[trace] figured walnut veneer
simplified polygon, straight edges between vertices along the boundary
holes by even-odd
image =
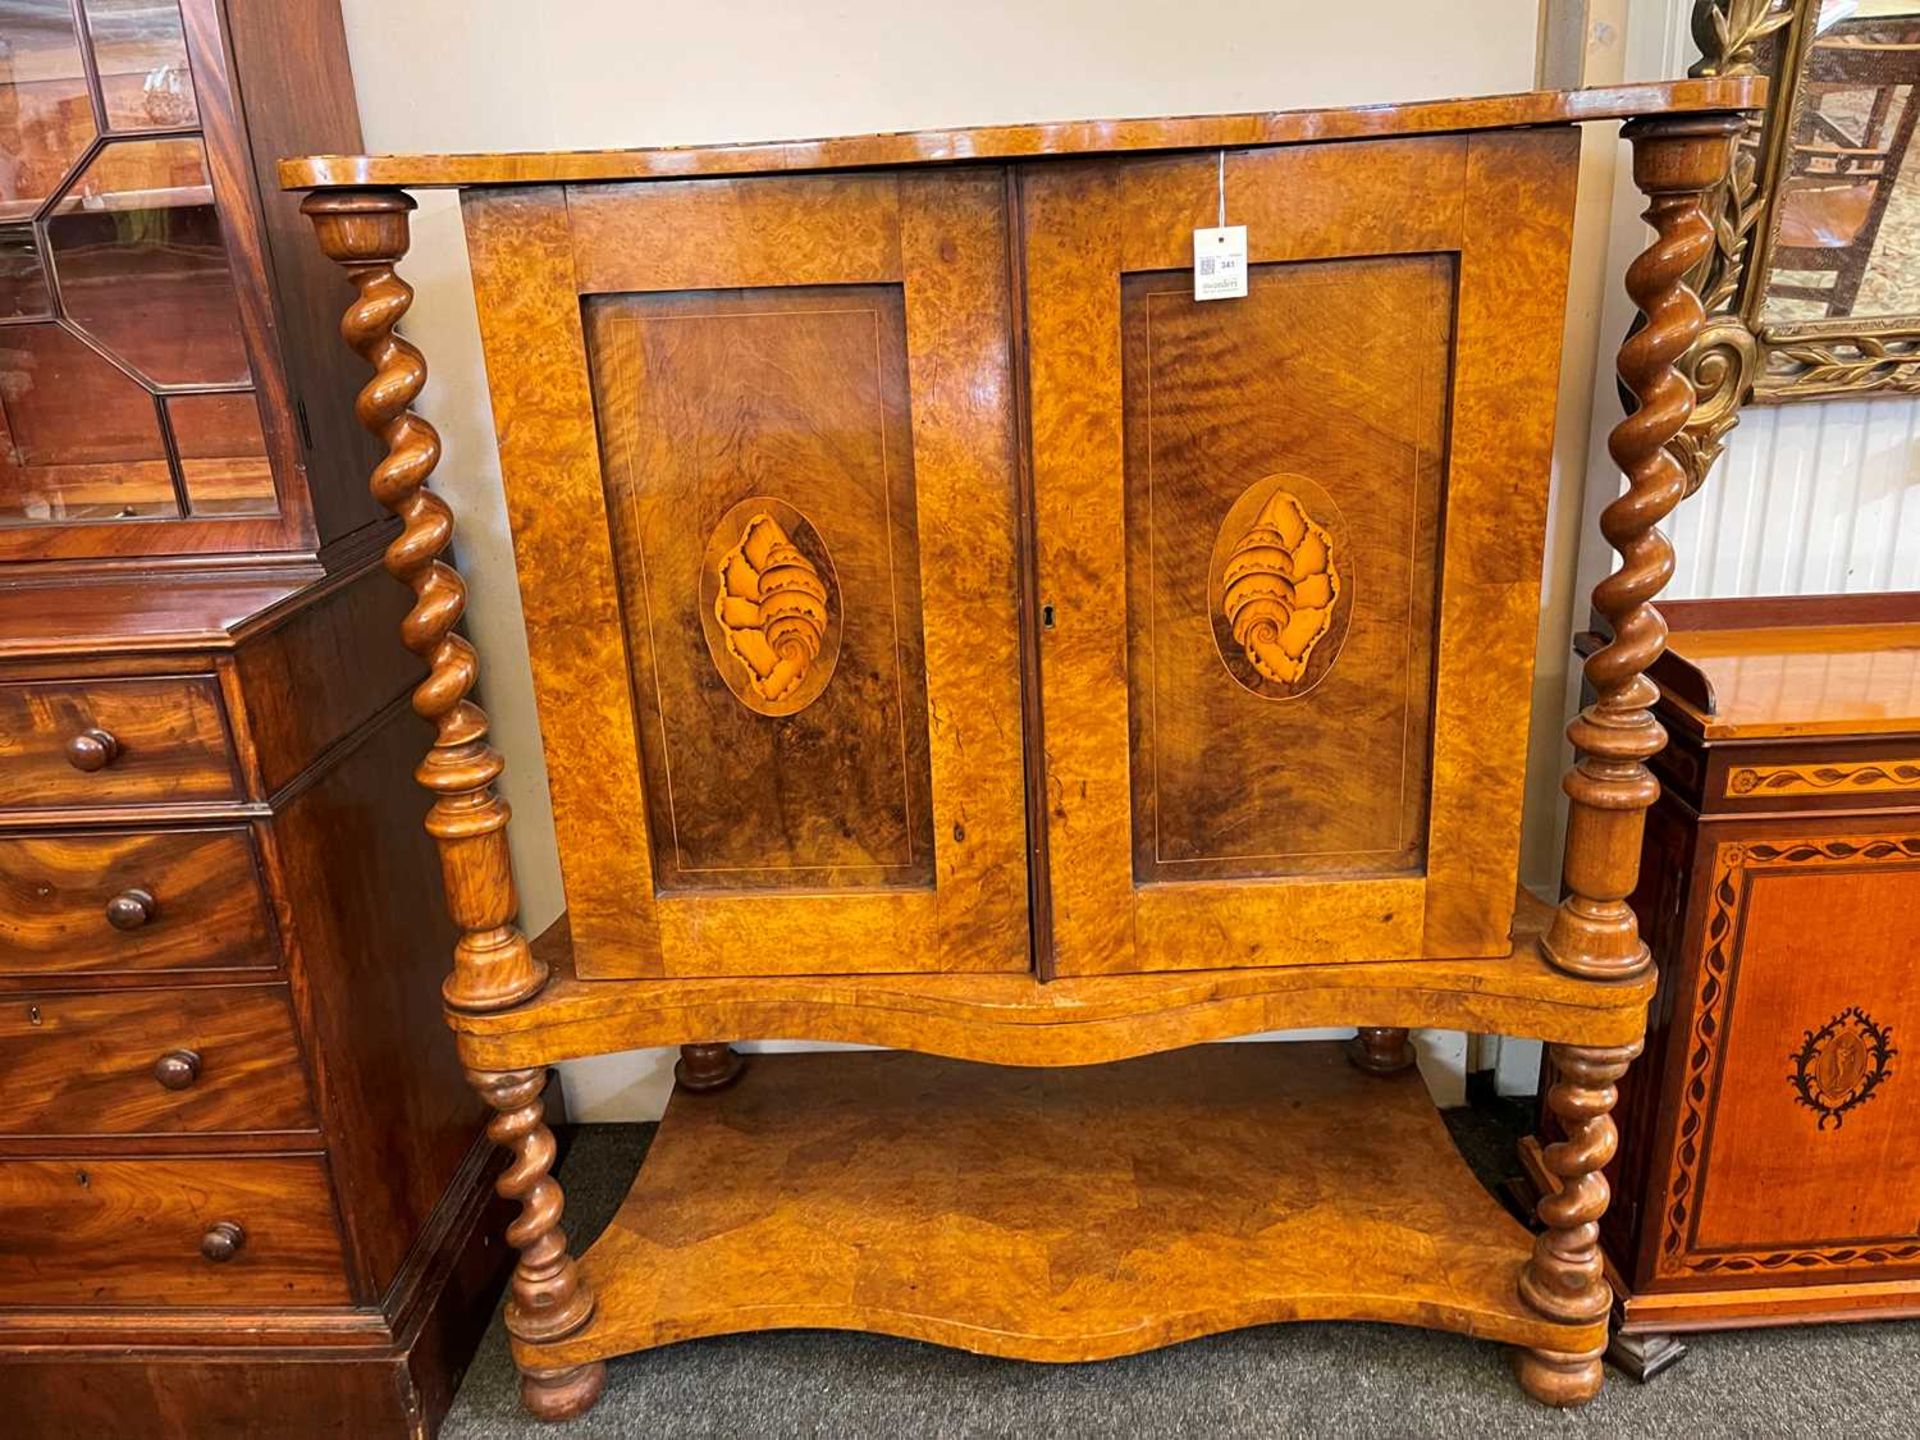
[[[280,182],[290,189],[357,186],[482,187],[895,166],[1033,156],[1275,145],[1614,120],[1666,111],[1755,109],[1766,101],[1766,79],[1742,74],[1566,91],[1549,91],[1331,109],[1027,124],[696,147],[536,153],[505,152],[437,155],[310,155],[284,160]]]
[[[1336,1044],[1204,1047],[1088,1069],[1012,1070],[904,1054],[761,1055],[734,1086],[714,1096],[675,1096],[626,1202],[579,1264],[600,1298],[594,1320],[565,1342],[515,1348],[523,1365],[569,1366],[697,1336],[786,1328],[855,1328],[1036,1361],[1075,1361],[1124,1355],[1218,1331],[1283,1320],[1361,1318],[1427,1326],[1549,1349],[1588,1349],[1604,1341],[1604,1318],[1569,1325],[1534,1314],[1514,1290],[1530,1239],[1467,1170],[1415,1073],[1376,1077],[1354,1069]]]
[[[1552,910],[1523,895],[1516,943],[1509,955],[1491,959],[1251,968],[1037,981],[1029,976],[860,975],[618,982],[578,979],[565,917],[535,940],[534,950],[552,976],[538,1000],[499,1014],[449,1016],[469,1063],[496,1068],[535,1066],[632,1048],[743,1035],[762,1035],[888,1046],[995,1064],[1042,1066],[1094,1064],[1248,1033],[1325,1025],[1426,1026],[1604,1044],[1628,1043],[1642,1032],[1653,978],[1599,987],[1567,977],[1540,958],[1537,939]]]

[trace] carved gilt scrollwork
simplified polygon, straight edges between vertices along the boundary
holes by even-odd
[[[1271,698],[1285,698],[1309,690],[1328,667],[1344,636],[1344,626],[1335,626],[1347,582],[1334,533],[1323,520],[1339,523],[1330,498],[1304,477],[1273,474],[1253,484],[1230,509],[1216,541],[1212,567],[1218,614],[1227,634],[1215,633],[1230,672],[1248,689]]]
[[[1743,312],[1744,280],[1768,201],[1761,181],[1763,137],[1758,119],[1749,122],[1735,149],[1729,173],[1707,196],[1703,206],[1713,225],[1713,245],[1687,279],[1710,320],[1677,367],[1693,384],[1698,398],[1693,416],[1669,448],[1686,472],[1688,496],[1701,486],[1738,422],[1740,408],[1751,398],[1759,369],[1759,345]],[[1695,77],[1755,74],[1763,68],[1763,48],[1778,36],[1782,43],[1795,18],[1795,0],[1697,0],[1692,13],[1692,33],[1702,57],[1689,71]]]
[[[794,714],[820,696],[836,664],[841,626],[835,611],[831,561],[817,532],[798,510],[770,497],[752,497],[730,508],[712,534],[702,581],[703,621],[715,666],[740,703],[765,716]]]
[[[1691,382],[1696,395],[1695,408],[1688,422],[1668,447],[1687,474],[1687,496],[1698,490],[1725,447],[1726,439],[1738,422],[1740,409],[1751,397],[1758,358],[1758,341],[1737,315],[1720,315],[1710,319],[1677,367]]]

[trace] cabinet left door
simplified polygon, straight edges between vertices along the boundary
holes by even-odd
[[[585,977],[1025,970],[1030,962],[1022,742],[1015,424],[1004,176],[987,168],[913,175],[766,177],[469,192],[465,213],[578,967]]]

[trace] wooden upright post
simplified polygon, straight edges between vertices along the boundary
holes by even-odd
[[[402,641],[429,664],[429,674],[413,694],[414,708],[435,726],[434,741],[415,776],[435,797],[425,824],[440,850],[448,908],[461,932],[442,997],[450,1011],[488,1013],[521,1004],[540,993],[548,974],[516,924],[517,900],[507,843],[510,809],[493,788],[505,762],[488,738],[488,718],[469,697],[479,673],[476,651],[455,629],[464,609],[467,587],[446,559],[454,519],[446,503],[425,486],[442,450],[434,428],[410,408],[427,380],[422,352],[393,332],[414,294],[394,268],[408,249],[412,198],[397,189],[354,189],[310,195],[303,203],[325,253],[344,268],[358,294],[341,321],[342,336],[376,371],[357,397],[357,417],[387,448],[369,480],[374,497],[403,521],[403,531],[386,552],[385,565],[417,598],[402,626]],[[544,1070],[467,1071],[470,1082],[496,1112],[488,1133],[511,1157],[495,1188],[521,1207],[507,1238],[519,1253],[505,1318],[510,1335],[529,1344],[555,1340],[579,1331],[593,1316],[594,1296],[581,1278],[560,1225],[565,1200],[551,1173],[556,1147],[543,1115]],[[559,1369],[522,1368],[522,1403],[541,1419],[564,1419],[589,1409],[604,1385],[604,1365],[596,1363]]]
[[[342,319],[342,336],[376,371],[357,397],[357,417],[387,448],[369,480],[374,497],[405,524],[385,555],[386,569],[413,590],[417,600],[402,625],[402,642],[429,664],[429,675],[414,692],[414,709],[435,726],[435,738],[415,777],[436,796],[425,826],[438,842],[450,912],[462,931],[443,994],[448,1007],[465,1012],[495,1011],[521,1003],[541,990],[547,974],[516,925],[517,902],[505,832],[511,811],[493,788],[505,761],[489,742],[486,714],[468,697],[479,675],[476,651],[455,628],[465,608],[466,583],[443,557],[451,542],[454,517],[445,502],[425,486],[442,453],[438,432],[410,408],[426,381],[425,357],[393,329],[412,304],[413,290],[394,270],[409,245],[408,215],[416,204],[403,190],[367,189],[312,194],[303,203],[325,253],[344,268],[359,294]]]
[[[1643,673],[1663,651],[1667,627],[1651,603],[1673,572],[1673,551],[1657,525],[1687,493],[1688,473],[1669,448],[1686,426],[1695,404],[1692,386],[1676,366],[1702,330],[1705,315],[1684,278],[1710,251],[1715,236],[1702,199],[1725,176],[1744,117],[1734,113],[1634,120],[1623,131],[1633,145],[1634,178],[1651,203],[1646,214],[1657,238],[1630,266],[1625,284],[1645,319],[1620,347],[1617,372],[1637,404],[1610,436],[1610,453],[1628,478],[1627,490],[1602,511],[1601,531],[1621,557],[1621,566],[1596,586],[1592,603],[1612,627],[1612,639],[1587,659],[1584,672],[1596,698],[1568,727],[1577,757],[1563,784],[1571,801],[1564,862],[1565,896],[1543,942],[1546,957],[1562,971],[1593,979],[1624,979],[1640,975],[1652,962],[1627,899],[1636,884],[1645,813],[1660,791],[1645,762],[1662,749],[1666,733],[1650,711],[1659,691]]]
[[[1644,672],[1663,650],[1667,628],[1651,602],[1673,573],[1673,551],[1656,526],[1688,492],[1688,473],[1668,447],[1685,428],[1695,400],[1691,384],[1676,366],[1702,330],[1703,310],[1684,280],[1714,243],[1702,198],[1724,178],[1743,119],[1734,113],[1637,120],[1625,127],[1656,241],[1630,265],[1625,283],[1645,320],[1621,345],[1617,372],[1637,403],[1610,436],[1611,455],[1627,476],[1627,491],[1603,510],[1601,528],[1623,563],[1594,589],[1594,604],[1614,631],[1608,643],[1587,659],[1585,675],[1596,697],[1568,729],[1578,755],[1563,784],[1571,800],[1564,873],[1566,893],[1542,945],[1549,961],[1566,972],[1602,981],[1638,977],[1652,962],[1627,899],[1637,880],[1645,814],[1660,790],[1645,762],[1662,748],[1666,734],[1651,712],[1659,690]],[[1617,1149],[1616,1084],[1642,1047],[1637,1042],[1609,1047],[1554,1045],[1549,1052],[1556,1076],[1547,1103],[1567,1132],[1542,1158],[1559,1185],[1537,1207],[1543,1229],[1518,1284],[1523,1300],[1545,1318],[1570,1323],[1604,1321],[1613,1303],[1599,1246],[1599,1224],[1611,1198],[1603,1169]],[[1564,1407],[1593,1400],[1602,1385],[1604,1347],[1577,1350],[1521,1350],[1517,1357],[1520,1383],[1537,1400]]]

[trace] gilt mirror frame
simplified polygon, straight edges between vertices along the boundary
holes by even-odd
[[[1811,88],[1801,82],[1812,50],[1823,0],[1696,0],[1690,20],[1700,58],[1689,72],[1695,76],[1761,74],[1770,79],[1769,106],[1745,136],[1715,215],[1716,247],[1693,279],[1710,319],[1687,364],[1700,398],[1695,419],[1678,447],[1696,485],[1717,457],[1743,403],[1779,403],[1806,399],[1920,394],[1920,313],[1785,320],[1765,317],[1780,218],[1777,201]],[[1920,85],[1905,102],[1920,105]]]

